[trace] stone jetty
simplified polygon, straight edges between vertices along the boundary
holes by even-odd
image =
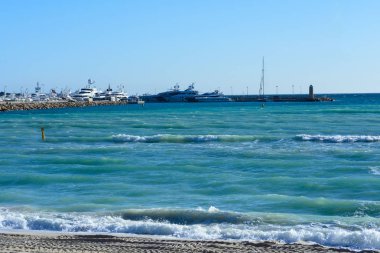
[[[78,107],[99,106],[124,105],[129,103],[126,101],[99,101],[89,102],[69,101],[50,101],[46,102],[0,102],[0,112],[12,111],[31,110],[51,109],[62,108]]]

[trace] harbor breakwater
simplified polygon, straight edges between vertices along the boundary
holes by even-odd
[[[35,102],[0,102],[0,112],[12,111],[27,110],[56,109],[59,108],[78,107],[101,106],[123,105],[132,104],[142,104],[152,102],[159,102],[157,101],[151,101],[143,98],[143,100],[138,102],[116,101],[94,101],[90,102],[86,101],[57,101]],[[333,98],[323,97],[313,97],[292,95],[268,96],[262,97],[255,95],[231,95],[227,97],[229,97],[232,102],[314,102],[333,101]],[[182,102],[188,102],[187,100]]]
[[[226,97],[229,97],[232,101],[237,102],[329,102],[335,100],[327,96],[322,97],[318,97],[313,95],[269,95],[265,96],[253,95],[230,95]]]
[[[75,107],[79,107],[98,106],[121,105],[125,105],[129,103],[126,101],[95,101],[91,102],[75,101],[48,101],[46,102],[8,102],[0,103],[0,112],[11,111],[26,110],[30,110],[53,109],[60,108]]]

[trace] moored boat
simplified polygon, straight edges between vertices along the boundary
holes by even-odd
[[[226,96],[218,90],[216,90],[213,92],[205,93],[194,97],[194,102],[231,102],[232,100],[232,99]]]
[[[95,97],[98,92],[98,90],[94,87],[90,87],[96,82],[94,82],[90,79],[88,79],[88,85],[84,88],[83,88],[79,91],[73,94],[71,97],[72,98],[77,101],[90,101]]]
[[[177,84],[171,89],[167,91],[159,93],[155,95],[144,95],[141,97],[144,101],[149,102],[188,102],[194,99],[194,97],[198,95],[199,93],[194,88],[194,83],[190,84],[186,90],[180,90],[179,85]]]

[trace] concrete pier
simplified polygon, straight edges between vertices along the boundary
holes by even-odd
[[[313,94],[312,95],[308,94],[310,95],[267,95],[263,96],[255,95],[228,95],[226,96],[230,98],[235,102],[318,102],[329,101],[333,101],[333,99],[328,97],[318,97]]]

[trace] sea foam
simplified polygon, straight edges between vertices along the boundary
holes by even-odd
[[[369,169],[370,173],[376,175],[380,175],[380,166],[373,166],[369,167]]]
[[[354,249],[380,249],[380,232],[378,228],[370,228],[355,226],[340,226],[336,224],[315,224],[309,223],[292,226],[284,225],[269,224],[265,222],[253,224],[243,222],[234,224],[226,222],[203,223],[189,224],[178,224],[163,220],[154,220],[148,217],[141,220],[134,220],[126,219],[116,214],[101,215],[89,214],[67,213],[40,213],[11,211],[3,208],[0,212],[0,229],[42,230],[67,232],[114,233],[121,233],[145,235],[153,235],[187,239],[216,240],[220,239],[227,240],[231,239],[238,240],[267,241],[275,241],[288,243],[303,242],[317,243],[325,246],[344,247]],[[200,212],[215,214],[221,212],[217,209],[212,208],[207,211],[194,210],[196,215]]]
[[[296,140],[309,141],[324,142],[337,143],[358,142],[379,142],[380,140],[380,136],[366,135],[315,135],[301,134],[296,136]]]
[[[118,134],[112,136],[113,141],[118,142],[136,142],[157,143],[161,142],[168,143],[191,143],[214,142],[235,142],[254,141],[258,139],[254,136],[227,135],[182,135],[160,134],[148,136],[143,136],[123,134]]]

